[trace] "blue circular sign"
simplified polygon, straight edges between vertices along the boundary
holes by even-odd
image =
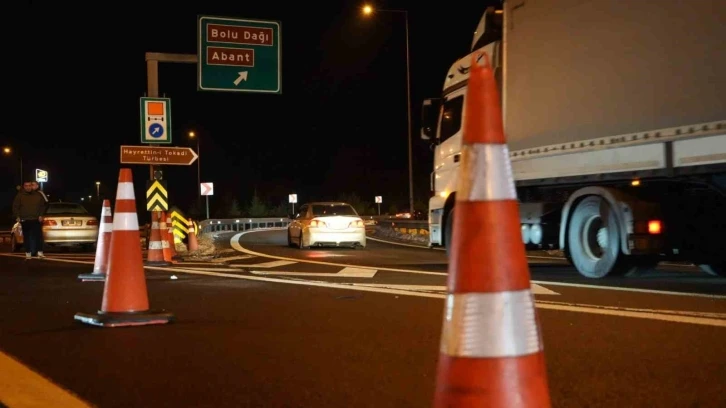
[[[153,123],[149,126],[148,131],[150,135],[150,136],[154,138],[158,138],[162,137],[164,133],[164,129],[162,125],[157,123]]]

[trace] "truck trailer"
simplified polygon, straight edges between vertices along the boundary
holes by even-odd
[[[488,54],[497,82],[510,158],[519,202],[523,244],[529,249],[559,249],[582,276],[596,279],[654,268],[661,260],[693,263],[709,274],[726,276],[726,42],[726,2],[707,0],[671,0],[622,2],[610,0],[504,0],[501,8],[487,7],[474,34],[469,54],[452,63],[445,77],[442,96],[423,100],[421,138],[430,142],[434,153],[428,216],[430,246],[450,247],[455,205],[468,77],[472,55]]]

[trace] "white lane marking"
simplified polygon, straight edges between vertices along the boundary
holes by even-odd
[[[674,314],[669,310],[624,308],[609,306],[600,306],[577,304],[563,302],[537,301],[536,307],[562,311],[580,312],[621,317],[631,317],[644,319],[666,321],[680,323],[687,323],[720,327],[726,327],[726,318],[722,317],[708,318],[710,317],[700,317],[699,312],[680,312],[680,314]],[[724,314],[716,314],[722,316]]]
[[[446,293],[448,287],[444,285],[414,285],[392,284],[380,284],[358,283],[353,284],[355,285],[372,287],[387,288],[420,291],[442,292]],[[531,288],[532,293],[536,295],[560,295],[560,294],[551,290],[536,284],[532,283]]]
[[[230,265],[231,267],[250,268],[272,268],[294,264],[299,263],[296,261],[277,260],[279,261],[273,261],[254,264],[240,265]]]
[[[255,232],[261,232],[265,230],[252,230],[239,233],[230,238],[230,246],[240,252],[248,254],[267,258],[314,264],[348,267],[352,266],[355,267],[361,267],[365,268],[365,266],[318,261],[306,260],[304,259],[290,258],[266,254],[252,251],[243,247],[239,244],[239,240],[244,234]],[[399,272],[416,274],[446,276],[447,272],[434,272],[415,270],[377,267],[376,269],[382,271]]]
[[[421,249],[429,249],[441,251],[445,251],[446,249],[442,247],[431,247],[420,245],[408,244],[396,242],[394,241],[384,240],[368,236],[366,238],[370,240],[387,244],[396,245]],[[557,256],[549,256],[527,255],[527,258],[534,259],[539,259],[555,261],[560,261],[568,263],[566,258]],[[693,264],[681,264],[666,262],[662,262],[658,265],[663,266],[679,267],[688,268],[697,268],[697,266]]]
[[[92,405],[82,400],[70,392],[57,385],[5,353],[0,352],[0,401],[10,407],[48,407],[52,406],[73,408],[82,407],[91,407]]]
[[[539,308],[555,310],[622,317],[626,317],[682,323],[721,327],[726,327],[726,319],[672,315],[656,309],[642,309],[638,310],[607,306],[587,305],[563,302],[535,301],[535,305]],[[242,275],[222,273],[207,271],[190,271],[182,269],[163,267],[144,267],[162,272],[171,271],[194,274],[241,279],[310,286],[340,289],[345,289],[419,297],[423,297],[444,299],[447,295],[441,294],[411,291],[389,288],[368,287],[357,284],[333,283],[316,281],[280,279],[269,277]]]
[[[423,249],[428,249],[441,251],[445,251],[447,249],[440,247],[431,247],[420,245],[408,244],[391,241],[385,240],[380,239],[367,236],[366,239],[387,244],[395,245],[414,248]],[[527,255],[527,258],[536,259],[542,259],[556,261],[566,261],[566,259],[562,257],[545,256]]]
[[[720,295],[697,293],[678,292],[647,289],[615,287],[597,285],[570,283],[533,280],[532,282],[544,284],[551,286],[561,286],[581,288],[617,291],[626,292],[644,293],[662,295],[682,296],[689,297],[707,298],[714,299],[726,299],[726,295]]]
[[[591,289],[612,290],[626,292],[646,293],[670,295],[716,299],[726,299],[726,296],[720,295],[666,291],[655,290],[604,286],[584,284],[566,283],[543,281],[532,281],[532,282],[546,285],[579,287]],[[287,258],[260,253],[249,250],[243,247],[238,243],[242,235],[256,231],[246,231],[235,235],[230,240],[230,245],[238,251],[258,256],[279,259],[293,260],[295,258]],[[387,271],[402,272],[418,274],[429,274],[447,276],[449,273],[428,272],[409,270],[386,268],[377,268],[378,270]],[[318,261],[298,260],[299,262],[312,263],[337,266],[358,266],[360,265],[341,264]]]
[[[339,277],[372,278],[376,275],[377,271],[376,269],[366,268],[360,268],[346,267],[335,273],[296,272],[276,271],[251,271],[249,272],[258,275],[266,275],[297,276],[306,276],[329,277]]]
[[[632,309],[605,306],[587,305],[561,302],[535,301],[535,305],[539,308],[553,310],[576,312],[590,314],[608,315],[620,317],[626,317],[702,325],[720,327],[726,327],[726,319],[721,319],[664,314],[656,309],[647,312]],[[444,299],[446,295],[441,294],[411,291],[396,289],[368,287],[351,284],[323,282],[304,280],[295,280],[215,272],[207,270],[199,270],[168,267],[156,267],[146,266],[143,268],[160,272],[174,272],[210,276],[299,285],[341,289],[345,289],[410,296]],[[84,264],[93,264],[93,262],[53,259],[50,261]]]
[[[241,256],[236,256],[220,258],[212,259],[211,262],[214,263],[223,263],[223,262],[239,260],[254,258],[256,256],[248,255],[239,255]]]

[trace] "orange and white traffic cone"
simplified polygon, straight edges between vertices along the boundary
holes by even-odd
[[[162,311],[150,311],[141,249],[139,245],[140,237],[132,175],[131,169],[122,168],[120,172],[116,198],[116,204],[111,241],[108,270],[104,290],[101,310],[96,314],[78,313],[74,316],[75,320],[88,324],[105,327],[133,326],[168,323],[174,320],[174,314]]]
[[[159,223],[160,233],[162,244],[163,260],[171,264],[174,263],[172,259],[173,255],[169,243],[168,230],[166,213],[162,211],[161,216]]]
[[[188,251],[194,251],[198,250],[198,240],[197,240],[195,224],[191,218],[189,220],[189,225],[190,225],[188,233]]]
[[[448,273],[448,294],[446,299],[434,399],[434,407],[551,407],[542,340],[532,294],[529,270],[521,235],[517,197],[503,127],[497,87],[488,58],[485,53],[485,66],[479,66],[476,56],[472,58],[464,116],[466,120],[463,134],[461,171],[456,199],[451,254]]]
[[[162,213],[158,211],[154,211],[150,214],[152,218],[147,257],[144,265],[155,266],[167,266],[172,264],[164,259],[163,247],[162,237],[161,222]]]
[[[113,227],[113,220],[110,200],[104,199],[103,203],[99,226],[99,231],[96,246],[96,252],[93,273],[81,274],[77,277],[83,281],[101,281],[105,280],[107,272],[110,243]]]

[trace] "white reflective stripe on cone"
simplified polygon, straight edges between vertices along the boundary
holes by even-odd
[[[543,350],[536,320],[534,304],[530,290],[508,292],[486,293],[464,293],[448,294],[444,318],[440,351],[444,354],[457,357],[484,358],[518,357],[535,353]]]
[[[138,232],[139,228],[138,221],[136,213],[125,213],[121,212],[116,214],[114,218],[113,227],[113,231],[134,231]]]
[[[119,200],[135,200],[134,188],[133,183],[129,182],[119,182],[118,185],[116,199]]]
[[[103,207],[101,216],[110,216],[112,215],[111,208],[109,207]]]
[[[459,181],[458,192],[456,197],[457,201],[483,201],[506,200],[517,200],[508,149],[506,144],[475,144],[462,146],[462,161]]]
[[[149,250],[159,250],[163,249],[163,245],[161,241],[151,241],[149,244]]]
[[[170,246],[168,240],[163,240],[162,242],[161,240],[162,248],[162,249],[165,248],[170,248]]]
[[[100,225],[99,232],[102,233],[111,232],[113,229],[113,223],[101,223]]]

